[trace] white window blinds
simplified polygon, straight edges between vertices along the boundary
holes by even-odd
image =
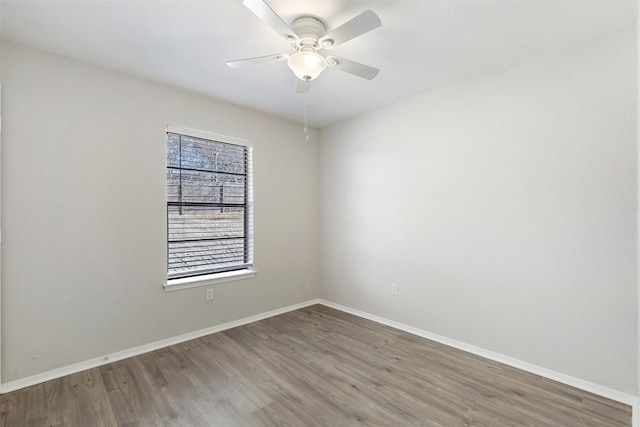
[[[167,132],[167,165],[168,275],[170,279],[251,268],[252,264],[252,190],[251,186],[252,174],[251,147],[202,138],[180,133]]]

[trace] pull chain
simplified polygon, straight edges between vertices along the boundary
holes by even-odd
[[[304,100],[304,128],[305,140],[308,141],[309,139],[308,118],[308,105],[307,96],[305,93]]]

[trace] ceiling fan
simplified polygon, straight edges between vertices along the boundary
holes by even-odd
[[[363,78],[371,80],[379,73],[378,69],[357,62],[331,55],[324,56],[317,52],[324,50],[328,50],[381,26],[381,20],[373,11],[367,10],[331,31],[327,32],[324,23],[316,17],[308,16],[302,16],[295,19],[290,26],[263,0],[244,0],[243,4],[289,42],[296,51],[292,54],[283,53],[227,62],[228,67],[237,68],[262,63],[277,62],[286,60],[289,67],[297,77],[296,93],[306,93],[309,89],[309,82],[319,76],[326,67],[332,68]]]

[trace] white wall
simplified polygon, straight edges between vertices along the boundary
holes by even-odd
[[[637,96],[636,104],[637,108],[636,133],[637,141],[637,147],[640,147],[640,8],[637,8],[636,33],[637,41],[636,39],[637,78],[636,82]],[[637,343],[638,347],[637,368],[637,395],[640,401],[640,277],[637,277],[637,326]],[[637,246],[637,271],[640,271],[640,201],[636,200],[636,207],[637,233],[638,239]],[[640,427],[640,417],[638,414],[634,417],[635,427]],[[640,200],[640,176],[638,176],[638,197]],[[640,150],[637,151],[638,160],[640,163]]]
[[[321,130],[322,231],[321,298],[633,395],[637,394],[636,271],[636,46],[635,27],[546,56],[500,74],[436,90]],[[400,296],[391,297],[390,283],[399,283]]]
[[[2,112],[3,116],[2,177],[2,365],[3,381],[7,382],[111,353],[316,298],[319,281],[319,184],[317,134],[305,142],[301,125],[168,87],[7,43],[2,50]],[[165,293],[162,288],[166,275],[165,131],[167,123],[248,139],[254,144],[254,229],[256,278],[215,286],[213,302],[206,302],[204,288]]]

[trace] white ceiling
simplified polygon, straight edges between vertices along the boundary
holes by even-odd
[[[369,8],[381,16],[382,27],[335,48],[331,53],[379,68],[381,73],[371,82],[330,68],[313,82],[308,97],[311,126],[321,127],[459,79],[466,79],[506,67],[536,55],[634,24],[637,6],[635,1],[519,0],[500,1],[468,0],[461,1],[397,0],[266,0],[289,23],[300,15],[320,17],[331,30]],[[294,94],[295,78],[284,61],[235,70],[227,67],[225,61],[292,51],[288,43],[244,6],[240,0],[177,1],[9,1],[1,0],[1,37],[21,44],[56,53],[111,69],[184,88],[296,121],[302,121],[303,96]]]

